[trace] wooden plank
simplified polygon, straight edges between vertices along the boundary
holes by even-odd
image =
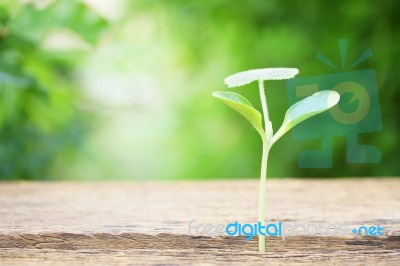
[[[349,235],[287,236],[284,241],[281,237],[267,237],[267,251],[264,255],[257,252],[257,238],[247,242],[244,237],[230,237],[221,232],[206,237],[203,230],[194,235],[188,233],[188,222],[193,220],[192,225],[209,223],[215,225],[235,222],[254,223],[257,219],[258,181],[254,180],[149,182],[97,182],[93,183],[73,182],[0,182],[0,264],[42,264],[43,262],[73,264],[79,263],[102,264],[182,264],[199,263],[224,265],[228,263],[246,264],[330,263],[335,264],[364,263],[382,265],[400,265],[400,179],[308,179],[269,180],[267,188],[267,218],[269,222],[291,224],[347,224],[348,228],[379,225],[383,228],[384,235],[379,237]]]

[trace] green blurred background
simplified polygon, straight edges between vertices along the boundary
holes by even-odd
[[[333,142],[333,169],[302,169],[297,166],[297,158],[300,152],[310,147],[318,147],[318,141],[296,142],[289,133],[271,149],[269,164],[269,177],[284,177],[399,176],[400,85],[400,33],[400,1],[267,1],[255,0],[243,1],[209,0],[187,1],[124,0],[113,1],[91,0],[28,1],[0,0],[0,179],[75,179],[90,180],[113,179],[183,179],[212,178],[250,178],[259,176],[261,142],[256,131],[239,115],[211,97],[211,91],[227,89],[222,80],[230,74],[249,69],[268,67],[296,67],[300,69],[299,77],[319,75],[339,72],[315,60],[316,51],[321,51],[335,63],[340,64],[338,39],[349,39],[347,62],[354,62],[368,47],[375,53],[373,57],[359,65],[357,69],[376,69],[383,125],[383,131],[360,135],[360,142],[376,146],[382,153],[382,162],[378,164],[346,164],[346,137],[334,137]],[[288,100],[284,81],[272,81],[265,85],[274,130],[279,126],[288,107]],[[256,107],[260,107],[256,83],[242,88],[232,89],[248,98]]]

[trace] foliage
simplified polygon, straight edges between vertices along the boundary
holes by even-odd
[[[78,59],[84,55],[84,51],[76,50],[65,50],[59,51],[46,49],[43,44],[49,34],[62,30],[67,30],[74,33],[89,44],[95,44],[107,27],[107,22],[84,4],[76,1],[61,0],[54,2],[43,8],[39,8],[32,4],[17,4],[14,0],[0,4],[0,179],[40,179],[47,178],[49,172],[57,161],[66,159],[70,156],[81,146],[84,135],[88,128],[86,117],[78,107],[77,102],[80,94],[73,79],[74,66],[78,63]]]
[[[168,74],[155,74],[156,78],[162,81],[167,95],[185,95],[168,100],[180,122],[171,137],[164,136],[174,142],[174,136],[180,136],[169,153],[179,158],[176,164],[163,168],[165,174],[182,178],[213,178],[252,177],[258,175],[256,170],[260,160],[260,141],[256,133],[247,127],[246,122],[236,118],[236,114],[214,106],[207,95],[222,87],[221,78],[235,71],[268,66],[301,66],[301,76],[322,75],[349,71],[349,68],[333,70],[315,59],[316,52],[323,51],[335,64],[341,61],[337,39],[349,39],[347,68],[369,47],[373,53],[373,57],[351,70],[375,69],[377,75],[383,131],[359,134],[359,143],[373,145],[382,151],[382,162],[378,164],[347,164],[346,159],[347,140],[345,136],[333,137],[332,143],[333,168],[321,169],[305,169],[297,167],[298,156],[304,150],[320,148],[321,143],[319,139],[297,142],[288,134],[279,141],[270,159],[270,175],[276,177],[292,177],[389,176],[398,176],[400,172],[397,162],[400,158],[398,151],[400,125],[398,117],[400,107],[397,103],[400,95],[397,85],[400,81],[393,71],[399,67],[400,49],[397,44],[400,40],[399,16],[400,2],[391,0],[378,2],[372,1],[339,1],[335,6],[325,1],[245,1],[235,4],[225,0],[219,1],[196,0],[184,2],[175,0],[170,1],[146,0],[133,2],[129,16],[151,19],[154,35],[149,35],[147,44],[157,43],[160,51],[164,51],[166,64],[153,66],[154,73],[159,69]],[[276,89],[266,91],[267,98],[274,99],[269,103],[272,110],[270,116],[272,123],[278,123],[284,118],[288,100],[284,83],[278,83]],[[243,96],[250,100],[255,108],[260,107],[257,97],[251,93],[251,88],[243,92]],[[162,62],[163,57],[152,58],[149,54],[147,62]],[[174,69],[177,74],[171,73],[168,69]],[[220,161],[231,162],[220,165]]]
[[[269,177],[286,177],[400,176],[398,145],[400,133],[399,110],[400,91],[396,88],[400,78],[394,70],[398,69],[400,52],[399,1],[393,0],[339,1],[334,5],[326,1],[240,1],[234,4],[230,1],[191,0],[185,1],[138,0],[134,1],[122,0],[108,1],[84,0],[100,11],[94,2],[113,6],[100,12],[113,20],[118,27],[113,27],[112,36],[97,49],[90,48],[107,28],[106,22],[85,6],[73,1],[45,0],[1,0],[0,81],[0,172],[2,178],[33,178],[138,179],[237,178],[257,176],[261,150],[260,140],[256,132],[234,113],[210,99],[210,92],[224,88],[220,78],[239,70],[269,66],[301,66],[301,77],[371,69],[376,72],[383,130],[376,132],[358,134],[359,144],[373,145],[382,152],[382,162],[378,164],[350,164],[346,162],[347,142],[346,136],[332,137],[333,168],[309,169],[297,167],[298,157],[304,150],[319,149],[322,140],[295,141],[289,134],[282,135],[269,159]],[[274,89],[265,91],[271,109],[270,120],[276,125],[283,121],[289,105],[284,82],[277,82]],[[78,51],[69,49],[58,52],[48,49],[48,39],[57,31],[72,33],[89,45]],[[85,94],[91,97],[90,107],[97,111],[95,129],[88,134],[88,127],[94,125],[76,104],[84,100],[79,88],[85,88]],[[251,84],[242,93],[258,111],[261,107],[258,97],[252,91],[257,84]],[[348,39],[347,59],[344,70],[340,66],[341,57],[337,39]],[[323,52],[339,68],[334,70],[315,59],[317,51]],[[367,48],[373,52],[372,57],[350,70],[350,66]],[[84,156],[70,164],[68,160],[85,143],[89,147]],[[52,3],[59,7],[37,7],[21,2]],[[348,95],[342,95],[342,102],[352,100]],[[11,82],[16,90],[5,89]],[[58,171],[53,175],[48,171],[52,168]],[[357,108],[356,101],[349,108]]]

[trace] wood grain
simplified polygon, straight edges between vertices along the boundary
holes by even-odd
[[[224,265],[228,263],[239,264],[270,264],[274,265],[291,264],[357,264],[400,265],[400,179],[353,179],[305,180],[295,179],[267,180],[267,218],[269,222],[328,224],[346,223],[350,228],[362,226],[379,225],[384,228],[384,237],[374,237],[349,235],[345,236],[307,236],[303,235],[289,236],[284,240],[278,237],[267,237],[267,251],[264,255],[257,252],[257,238],[247,242],[244,237],[229,237],[223,234],[207,236],[202,231],[194,235],[188,234],[188,222],[195,219],[195,223],[227,224],[236,221],[253,224],[257,219],[257,203],[258,181],[252,180],[149,182],[97,182],[93,183],[73,182],[0,182],[0,264],[14,265],[27,264],[41,265],[45,262],[52,264],[209,264]]]

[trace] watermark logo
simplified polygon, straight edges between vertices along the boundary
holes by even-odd
[[[288,94],[289,106],[310,95],[318,91],[325,90],[333,90],[338,92],[341,96],[340,102],[328,111],[307,120],[293,128],[292,133],[293,138],[298,141],[303,141],[321,139],[321,148],[317,150],[308,150],[303,152],[299,155],[298,162],[299,167],[304,168],[332,168],[332,138],[336,136],[347,136],[347,163],[379,163],[381,160],[381,154],[380,150],[373,146],[358,143],[358,138],[359,134],[371,132],[376,132],[382,129],[382,125],[377,84],[376,74],[373,69],[368,69],[353,71],[345,71],[346,68],[347,40],[339,40],[339,44],[341,60],[341,68],[342,72],[324,75],[296,78],[288,80],[286,84]],[[350,70],[363,62],[372,56],[372,52],[369,48],[350,66]],[[334,69],[338,69],[338,67],[322,53],[318,52],[315,58]]]
[[[372,226],[362,226],[351,228],[348,224],[340,223],[325,224],[320,222],[316,223],[286,222],[278,221],[278,222],[262,224],[261,222],[253,223],[241,223],[237,221],[227,224],[197,223],[194,219],[188,222],[188,235],[219,236],[225,235],[230,236],[245,236],[248,241],[259,235],[273,237],[281,237],[284,241],[286,237],[299,235],[314,236],[373,236],[378,237],[384,235],[384,230],[380,225]]]
[[[385,230],[379,225],[377,226],[361,226],[357,228],[353,228],[352,231],[353,234],[357,236],[382,236],[384,235],[383,231]]]

